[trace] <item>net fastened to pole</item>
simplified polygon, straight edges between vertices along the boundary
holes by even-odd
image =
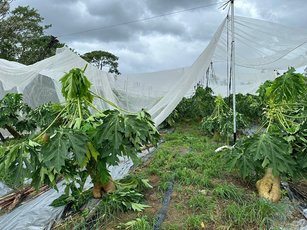
[[[231,0],[231,23],[231,62],[230,75],[232,83],[232,87],[233,103],[233,139],[235,145],[237,137],[236,132],[236,99],[235,76],[235,46],[234,21],[234,0]]]

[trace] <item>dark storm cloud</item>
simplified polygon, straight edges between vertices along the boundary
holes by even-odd
[[[119,1],[121,0],[105,1],[92,0],[86,1],[76,1],[72,0],[68,1],[43,1],[33,0],[31,1],[16,1],[15,4],[28,4],[33,7],[38,9],[41,14],[45,19],[46,23],[50,23],[54,26],[50,29],[50,33],[61,36],[66,40],[65,36],[72,34],[75,39],[95,39],[99,38],[105,41],[118,41],[129,40],[140,33],[143,34],[158,33],[165,34],[165,33],[182,36],[186,36],[184,32],[188,29],[186,23],[173,20],[174,16],[167,16],[151,20],[114,27],[111,26],[127,22],[150,17],[154,15],[166,13],[175,10],[183,9],[195,6],[210,4],[215,1],[191,1],[187,0],[175,1],[135,1],[129,0]],[[182,20],[188,21],[186,18]],[[101,28],[100,30],[94,30]],[[86,31],[92,29],[92,31]],[[83,33],[77,33],[83,31]]]

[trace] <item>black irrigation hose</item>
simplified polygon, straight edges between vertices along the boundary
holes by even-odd
[[[167,212],[170,202],[172,191],[173,193],[174,178],[169,182],[168,187],[164,195],[163,201],[162,203],[162,207],[159,211],[156,220],[156,224],[155,222],[153,230],[159,230],[162,224],[166,217]]]

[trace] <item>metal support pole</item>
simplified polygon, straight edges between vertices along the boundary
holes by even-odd
[[[230,72],[232,79],[232,85],[233,103],[233,135],[234,143],[235,145],[237,137],[236,132],[236,101],[235,76],[235,46],[234,21],[234,0],[231,0],[231,41],[232,39],[231,46],[231,72]]]

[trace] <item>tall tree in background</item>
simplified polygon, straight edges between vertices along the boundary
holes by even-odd
[[[0,0],[0,20],[1,20],[6,16],[9,11],[10,7],[10,3],[14,0]]]
[[[48,36],[44,34],[44,31],[52,25],[42,25],[43,19],[37,11],[37,10],[28,6],[26,7],[19,6],[9,13],[7,9],[8,1],[1,1],[0,6],[4,6],[1,11],[2,19],[0,17],[0,57],[8,60],[15,61],[25,64],[32,64],[55,54],[56,48],[64,45],[58,43],[57,39],[53,36]]]
[[[118,75],[120,74],[119,70],[118,69],[118,57],[111,53],[106,51],[91,51],[93,52],[84,53],[86,54],[82,55],[82,58],[90,63],[91,63],[98,67],[99,69],[103,69],[104,67],[108,68],[108,72],[110,73],[114,73]]]

